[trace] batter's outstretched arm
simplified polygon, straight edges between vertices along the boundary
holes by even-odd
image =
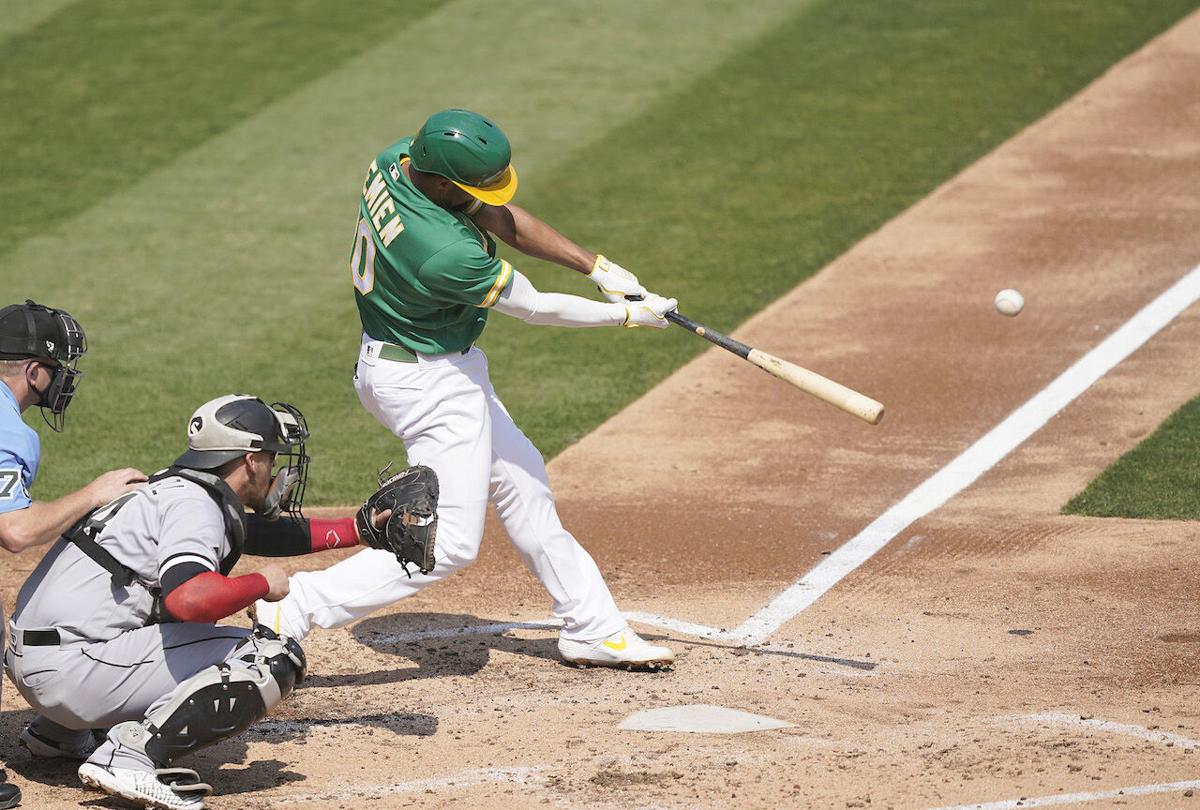
[[[493,234],[512,247],[529,256],[558,264],[586,275],[590,272],[598,255],[583,248],[529,212],[515,205],[509,204],[504,206],[483,206],[474,218],[478,225]]]
[[[523,274],[514,270],[512,279],[494,304],[494,308],[504,314],[532,324],[571,327],[612,326],[649,326],[665,328],[668,324],[664,317],[666,312],[675,309],[677,301],[650,295],[640,302],[606,303],[572,295],[539,292]]]
[[[501,207],[484,206],[475,216],[476,223],[526,255],[556,263],[577,271],[586,276],[611,303],[621,303],[631,299],[644,298],[650,294],[635,275],[603,256],[586,250],[533,215],[517,206],[509,204]]]

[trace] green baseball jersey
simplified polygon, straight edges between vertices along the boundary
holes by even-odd
[[[399,344],[411,350],[431,354],[466,351],[486,326],[488,311],[512,278],[512,265],[496,256],[496,244],[490,235],[475,225],[471,216],[479,207],[478,203],[463,211],[448,211],[431,202],[411,182],[403,170],[412,138],[404,138],[386,149],[369,165],[360,200],[360,215],[350,264],[363,331],[373,339]]]

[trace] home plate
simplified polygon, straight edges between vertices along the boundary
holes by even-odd
[[[713,705],[697,704],[661,708],[637,712],[620,722],[619,729],[626,730],[732,734],[793,727],[793,724],[773,718]]]

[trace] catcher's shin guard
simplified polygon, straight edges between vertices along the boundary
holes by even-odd
[[[159,766],[170,764],[177,757],[242,732],[282,701],[303,678],[306,667],[303,651],[295,640],[277,636],[261,626],[224,663],[205,669],[181,684],[170,702],[150,714],[139,726],[142,734],[132,729],[120,739],[123,745],[141,746],[147,755]]]

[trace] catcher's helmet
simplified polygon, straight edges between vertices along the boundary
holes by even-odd
[[[420,171],[445,177],[476,198],[489,205],[504,205],[514,196],[517,188],[517,175],[511,164],[511,148],[507,137],[493,122],[476,113],[460,109],[450,109],[436,113],[427,120],[415,137],[410,148],[411,165]]]
[[[188,450],[174,462],[174,466],[206,471],[210,471],[247,453],[266,451],[277,453],[277,462],[282,462],[267,502],[260,512],[276,518],[281,510],[299,514],[306,486],[309,458],[305,450],[305,442],[309,435],[305,419],[300,411],[288,403],[277,402],[269,405],[255,396],[235,394],[219,397],[203,404],[194,413],[188,423]]]
[[[50,385],[40,395],[39,405],[47,423],[55,431],[61,431],[65,422],[65,411],[74,395],[82,373],[76,367],[77,362],[87,351],[84,331],[77,321],[64,311],[50,308],[26,299],[25,304],[13,304],[0,309],[0,360],[36,359],[54,368]]]

